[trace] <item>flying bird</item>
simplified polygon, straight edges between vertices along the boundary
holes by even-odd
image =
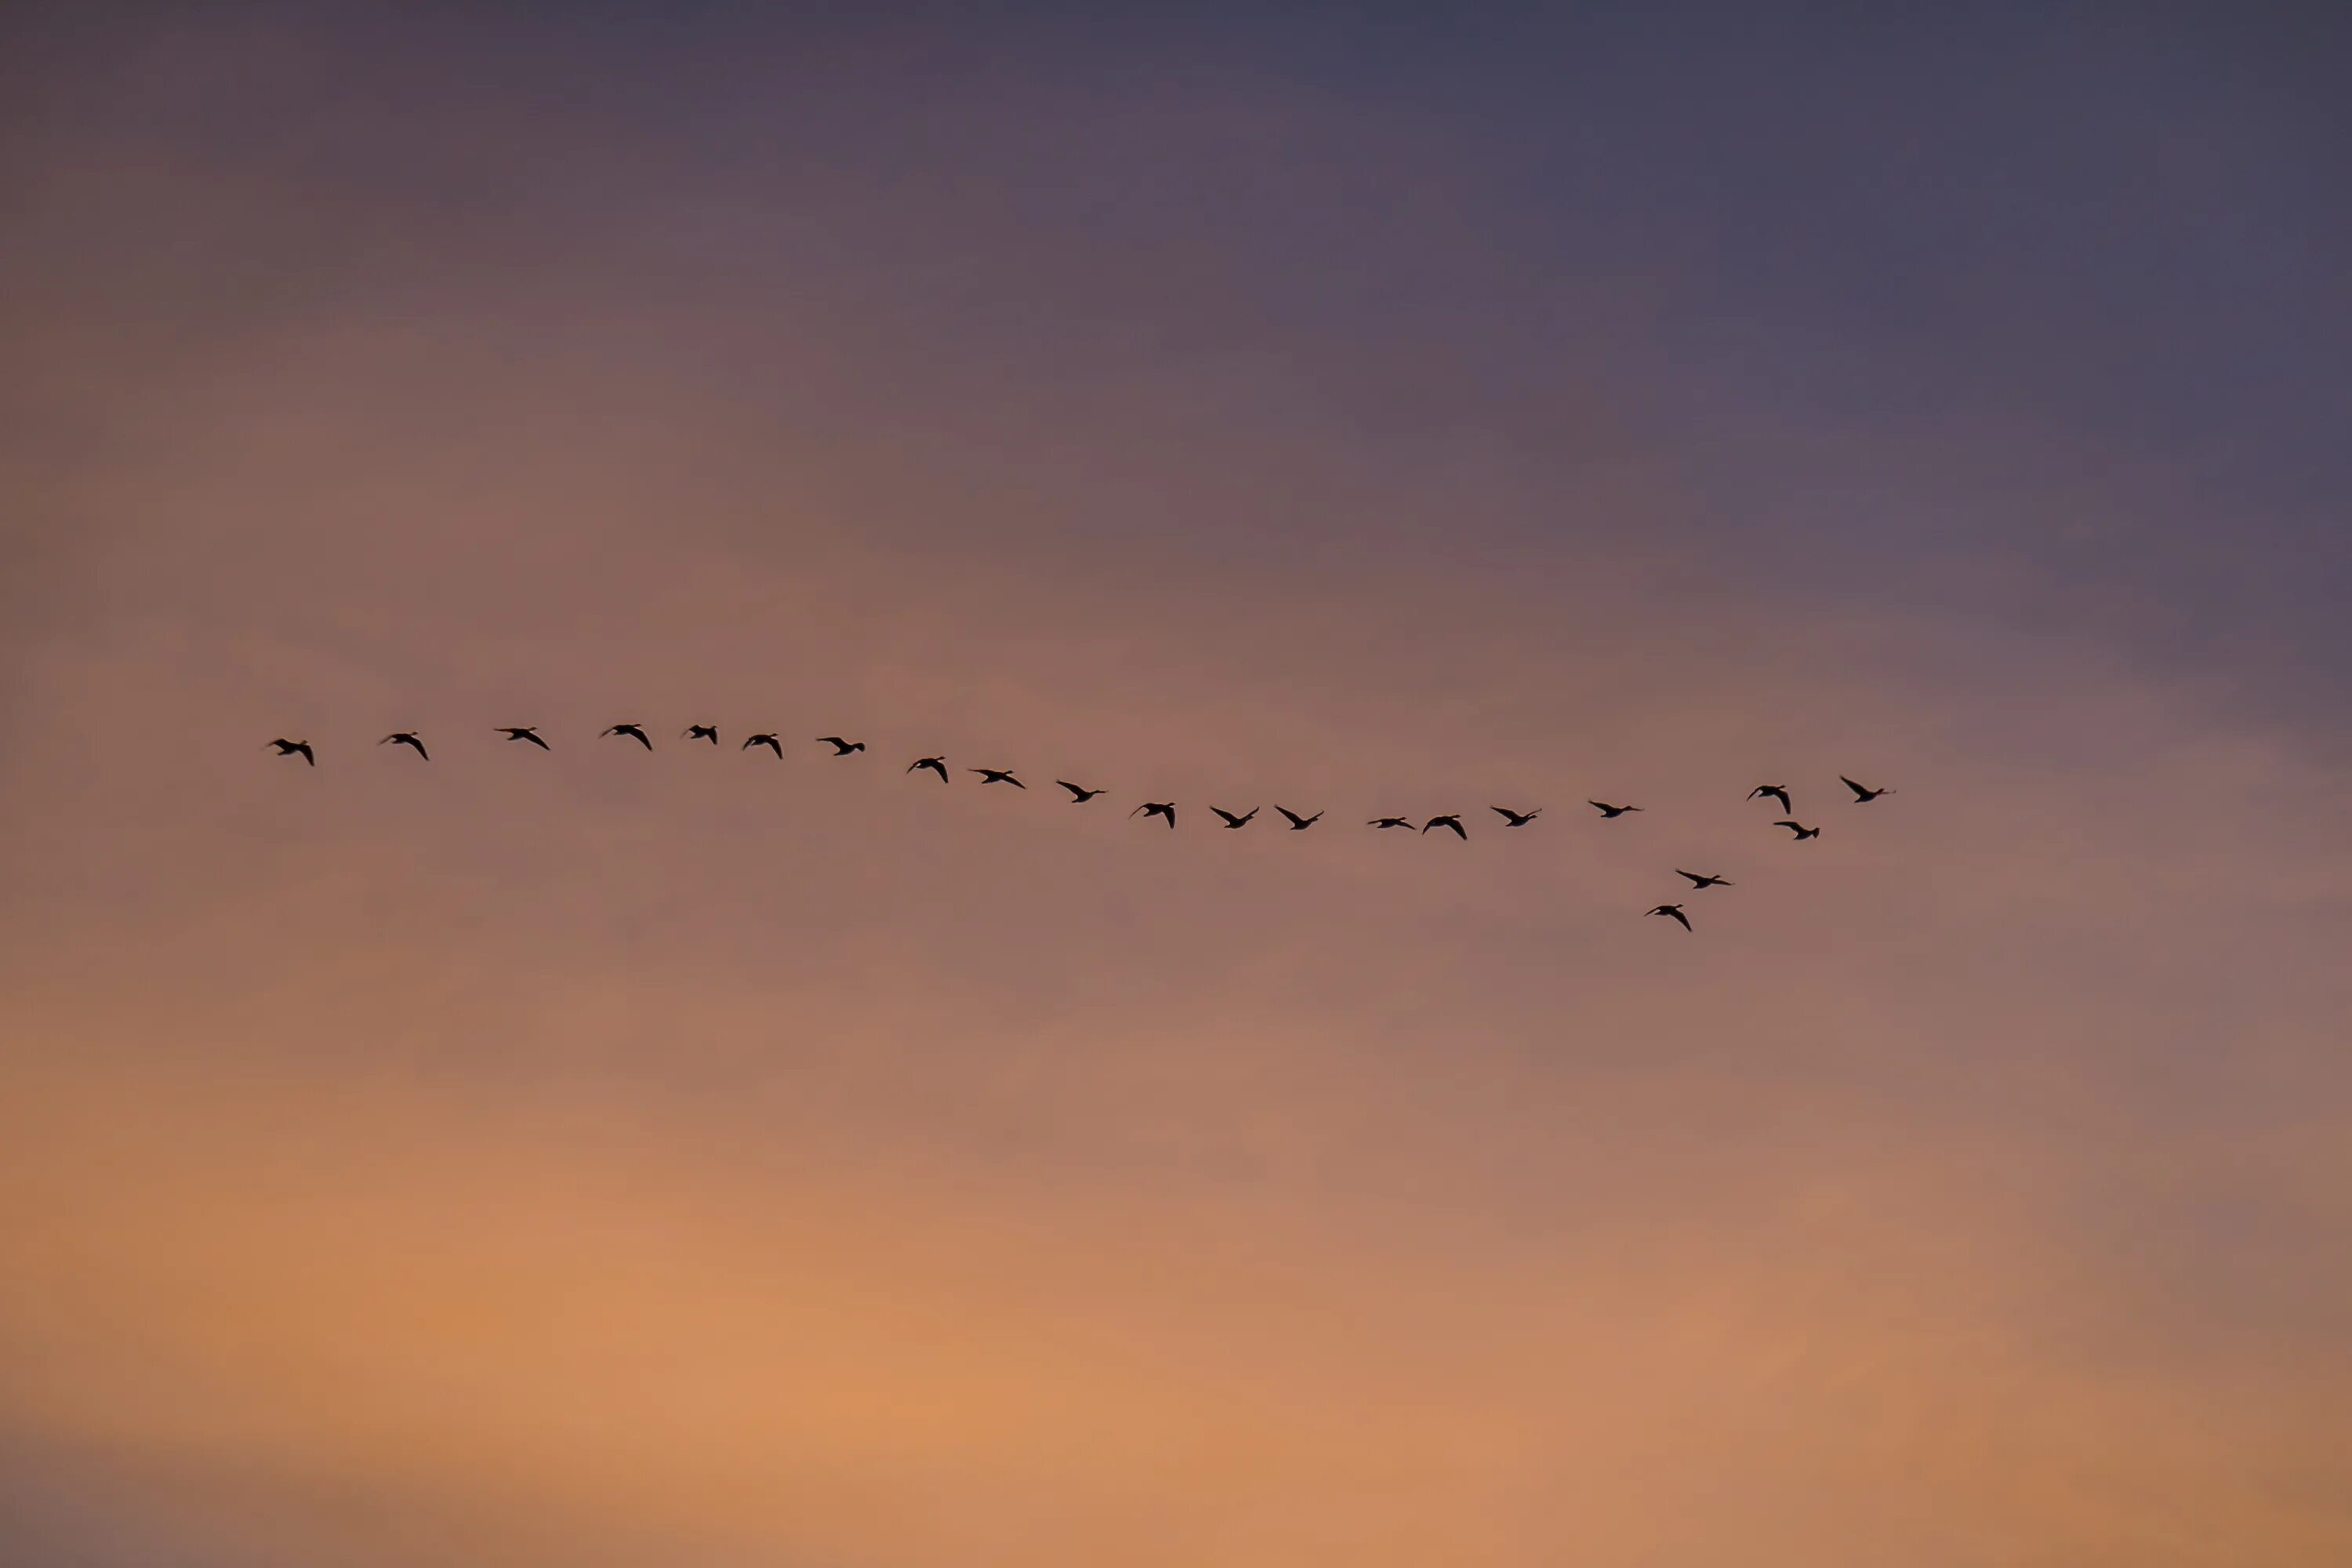
[[[1729,887],[1737,885],[1718,876],[1709,875],[1703,876],[1678,869],[1675,874],[1688,879],[1696,890],[1712,887]]]
[[[1071,793],[1074,804],[1084,804],[1107,792],[1103,788],[1089,789],[1066,781],[1056,780],[1057,784]]]
[[[1641,811],[1643,808],[1632,805],[1614,805],[1596,800],[1591,800],[1587,803],[1599,810],[1606,819],[1614,819],[1625,814]]]
[[[542,750],[551,750],[547,742],[537,734],[535,726],[519,727],[496,727],[510,741],[524,741],[538,746]]]
[[[1277,805],[1276,810],[1289,822],[1291,830],[1297,831],[1308,828],[1320,819],[1325,813],[1319,811],[1311,816],[1303,817]]]
[[[1515,828],[1528,825],[1542,812],[1540,807],[1523,813],[1498,806],[1490,806],[1490,810],[1506,818],[1507,826]]]
[[[399,731],[387,735],[379,742],[379,745],[395,743],[405,745],[415,750],[420,757],[429,761],[429,754],[420,739],[414,731]]]
[[[315,755],[311,745],[306,741],[293,741],[280,738],[266,743],[275,749],[278,756],[300,755],[310,766],[315,767]]]
[[[1367,825],[1373,826],[1377,829],[1402,828],[1411,829],[1412,826],[1409,819],[1396,816],[1389,816],[1374,819],[1369,819]]]
[[[850,742],[837,736],[818,737],[816,742],[832,745],[835,757],[845,756],[856,752],[862,752],[867,749],[863,742]]]
[[[936,756],[918,758],[906,771],[909,773],[919,770],[927,769],[933,772],[945,783],[951,782],[942,758]]]
[[[1258,808],[1253,808],[1246,814],[1237,816],[1223,809],[1211,805],[1212,812],[1222,819],[1228,829],[1238,829],[1247,825],[1258,813]]]
[[[1680,923],[1687,932],[1692,930],[1691,923],[1680,904],[1661,904],[1647,911],[1647,915],[1655,916],[1662,915],[1669,917]]]
[[[716,726],[695,724],[682,733],[681,738],[706,741],[715,745],[719,742]]]
[[[1176,826],[1176,809],[1173,803],[1150,803],[1147,802],[1130,813],[1130,816],[1140,815],[1153,816],[1164,817],[1171,831]]]
[[[1790,829],[1793,835],[1793,841],[1801,841],[1820,837],[1822,830],[1817,827],[1807,827],[1792,820],[1784,819],[1773,824]]]
[[[1853,794],[1857,804],[1867,803],[1885,795],[1896,792],[1891,788],[1869,788],[1840,774],[1841,780]]]
[[[1789,793],[1785,786],[1774,784],[1762,784],[1756,787],[1747,798],[1751,801],[1760,797],[1769,797],[1776,799],[1786,813],[1793,810]]]
[[[782,752],[779,738],[772,732],[760,732],[750,736],[738,750],[749,750],[755,746],[765,746],[772,752],[778,760],[782,760]]]
[[[1025,790],[1025,785],[1011,771],[987,768],[968,768],[967,771],[982,775],[982,784],[1003,783],[1012,784],[1015,787]]]
[[[1466,833],[1457,815],[1449,814],[1431,817],[1419,831],[1424,835],[1433,828],[1444,827],[1455,833],[1458,837],[1466,842]]]
[[[611,726],[602,732],[603,736],[620,736],[634,739],[646,750],[651,751],[650,742],[640,724],[634,723],[619,723]]]

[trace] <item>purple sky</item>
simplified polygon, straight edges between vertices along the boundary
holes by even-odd
[[[2352,1086],[2345,816],[2347,138],[2329,18],[2003,9],[1854,26],[1683,5],[1608,19],[1243,10],[1133,16],[518,7],[37,16],[0,52],[0,1536],[88,1564],[1274,1563],[2304,1564],[2352,1555]],[[1727,873],[1684,931],[1642,916],[1680,865]],[[1028,795],[904,775],[929,751],[1023,772]],[[1791,846],[1743,795],[1785,776],[1822,840]],[[1366,832],[1369,815],[1469,813],[1469,843]],[[1127,819],[1141,798],[1185,803],[1176,836]],[[1043,793],[1056,775],[1109,785],[1097,811]],[[1247,834],[1212,831],[1207,804],[1266,809]],[[319,742],[315,772],[259,749],[278,733]],[[875,748],[836,765],[807,739],[838,730]],[[1310,835],[1280,834],[1274,804],[1331,813]],[[645,719],[654,754],[595,737]],[[1853,806],[1840,772],[1901,789]],[[430,764],[373,743],[421,729]],[[1506,837],[1489,804],[1548,808]]]

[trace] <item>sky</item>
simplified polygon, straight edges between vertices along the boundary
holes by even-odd
[[[502,6],[31,9],[0,46],[0,1529],[14,1562],[87,1567],[1088,1564],[2305,1565],[2352,1560],[2352,838],[2345,830],[2352,576],[2346,26],[2319,8],[2004,7],[1867,19],[1744,8]],[[929,752],[1021,772],[1026,793],[901,772]],[[1454,811],[1470,838],[1371,832],[1366,817]],[[1819,841],[1789,842],[1759,783],[1786,783]]]

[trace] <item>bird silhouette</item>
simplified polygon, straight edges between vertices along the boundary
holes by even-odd
[[[1163,816],[1171,831],[1176,826],[1176,808],[1173,803],[1150,803],[1147,802],[1129,814],[1131,817],[1139,815]]]
[[[1769,797],[1776,799],[1786,813],[1793,810],[1789,793],[1785,786],[1774,784],[1762,784],[1756,787],[1747,798],[1751,801],[1760,797]]]
[[[817,743],[831,744],[836,757],[848,755],[856,752],[862,752],[867,749],[863,742],[849,742],[838,736],[817,737]]]
[[[1508,827],[1520,827],[1529,824],[1542,812],[1540,807],[1523,813],[1498,806],[1490,806],[1490,810],[1504,817]]]
[[[1671,918],[1680,923],[1687,932],[1692,930],[1691,923],[1680,904],[1661,904],[1645,912],[1652,916],[1664,915]]]
[[[1820,837],[1822,830],[1817,827],[1807,827],[1792,820],[1784,819],[1773,824],[1790,829],[1793,836],[1792,841],[1801,841]]]
[[[640,724],[634,723],[619,723],[611,726],[602,732],[603,736],[620,736],[634,739],[646,750],[651,751],[650,742]]]
[[[1389,816],[1374,819],[1369,819],[1367,825],[1373,826],[1377,829],[1402,828],[1411,829],[1413,826],[1407,818],[1394,816]]]
[[[1071,793],[1074,804],[1085,804],[1107,792],[1102,788],[1089,789],[1064,780],[1056,780],[1057,784]]]
[[[1632,805],[1614,805],[1596,800],[1591,800],[1587,803],[1601,813],[1605,819],[1614,819],[1626,814],[1641,811],[1643,808]]]
[[[1324,813],[1319,811],[1311,816],[1303,817],[1277,805],[1276,808],[1279,814],[1286,819],[1292,831],[1299,831],[1309,827],[1321,819]]]
[[[694,724],[687,731],[682,732],[681,738],[705,741],[716,745],[718,742],[718,732],[715,726],[698,724]]]
[[[1885,795],[1895,793],[1892,788],[1869,788],[1840,774],[1841,780],[1853,794],[1857,804],[1867,803]]]
[[[1258,813],[1258,808],[1252,808],[1248,813],[1239,816],[1212,805],[1211,811],[1223,820],[1226,829],[1238,829],[1247,825]]]
[[[1009,770],[984,768],[968,768],[967,771],[981,775],[982,784],[1012,784],[1014,787],[1025,790],[1025,785]]]
[[[777,735],[772,732],[759,732],[751,735],[744,741],[739,750],[748,750],[757,746],[764,746],[772,751],[778,760],[782,760],[782,751]]]
[[[379,742],[379,745],[395,743],[405,745],[415,750],[420,757],[429,761],[429,754],[420,739],[414,731],[399,731],[387,735]]]
[[[277,754],[280,756],[300,755],[310,766],[316,767],[315,755],[311,745],[306,741],[294,741],[279,738],[265,743],[276,749]]]
[[[1433,828],[1444,827],[1455,833],[1457,837],[1466,841],[1466,832],[1457,815],[1449,814],[1431,817],[1419,831],[1424,835]]]
[[[1688,879],[1693,885],[1694,890],[1713,887],[1729,887],[1737,885],[1718,876],[1709,875],[1703,876],[1678,869],[1675,874]]]
[[[521,741],[530,742],[543,750],[551,750],[547,742],[537,734],[535,726],[519,727],[496,727],[510,741]]]
[[[942,758],[936,756],[918,758],[906,771],[909,773],[919,770],[927,769],[936,773],[944,784],[951,781]]]

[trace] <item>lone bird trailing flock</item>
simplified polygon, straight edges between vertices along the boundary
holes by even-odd
[[[1790,789],[1783,784],[1759,784],[1748,794],[1747,801],[1771,800],[1785,815],[1771,825],[1790,831],[1793,844],[1819,839],[1823,829],[1795,820]],[[1445,830],[1465,842],[1469,836],[1459,812],[1430,816],[1418,825],[1403,816],[1380,816],[1365,821],[1374,830],[1402,829],[1424,837],[1433,830]],[[264,744],[280,757],[299,757],[310,769],[318,766],[316,749],[306,740],[279,737]],[[643,722],[623,721],[605,727],[598,737],[633,741],[647,752],[656,749]],[[376,745],[406,748],[427,763],[431,755],[419,732],[404,729],[383,735]],[[1129,813],[1129,817],[1160,818],[1171,832],[1179,822],[1176,803],[1144,801]],[[1007,784],[1025,792],[1027,786],[1011,768],[975,766],[963,769],[985,784]],[[1521,829],[1535,824],[1544,807],[1524,809],[1491,805],[1506,829]],[[1725,876],[1675,868],[1673,873],[1689,883],[1691,892],[1738,886]],[[544,752],[553,749],[534,725],[492,727],[509,742],[523,742]],[[1891,786],[1868,786],[1841,773],[1839,780],[1852,794],[1854,805],[1866,805],[1895,793]],[[738,751],[765,748],[780,762],[785,759],[784,744],[776,731],[748,733]],[[944,756],[925,754],[909,763],[905,773],[930,772],[944,784],[953,781]],[[1237,831],[1249,826],[1260,814],[1257,805],[1241,813],[1213,805],[1207,807],[1227,830]],[[845,759],[867,751],[866,742],[826,734],[813,743],[829,747],[834,759]],[[1321,808],[1306,815],[1276,804],[1274,808],[1294,833],[1312,828],[1327,815]],[[1073,805],[1086,805],[1109,793],[1107,789],[1055,779]],[[1644,915],[1670,919],[1690,932],[1695,930],[1684,902],[1654,905]],[[1586,803],[1612,823],[1644,808],[1593,799]],[[680,740],[720,745],[718,726],[696,723],[680,732]]]

